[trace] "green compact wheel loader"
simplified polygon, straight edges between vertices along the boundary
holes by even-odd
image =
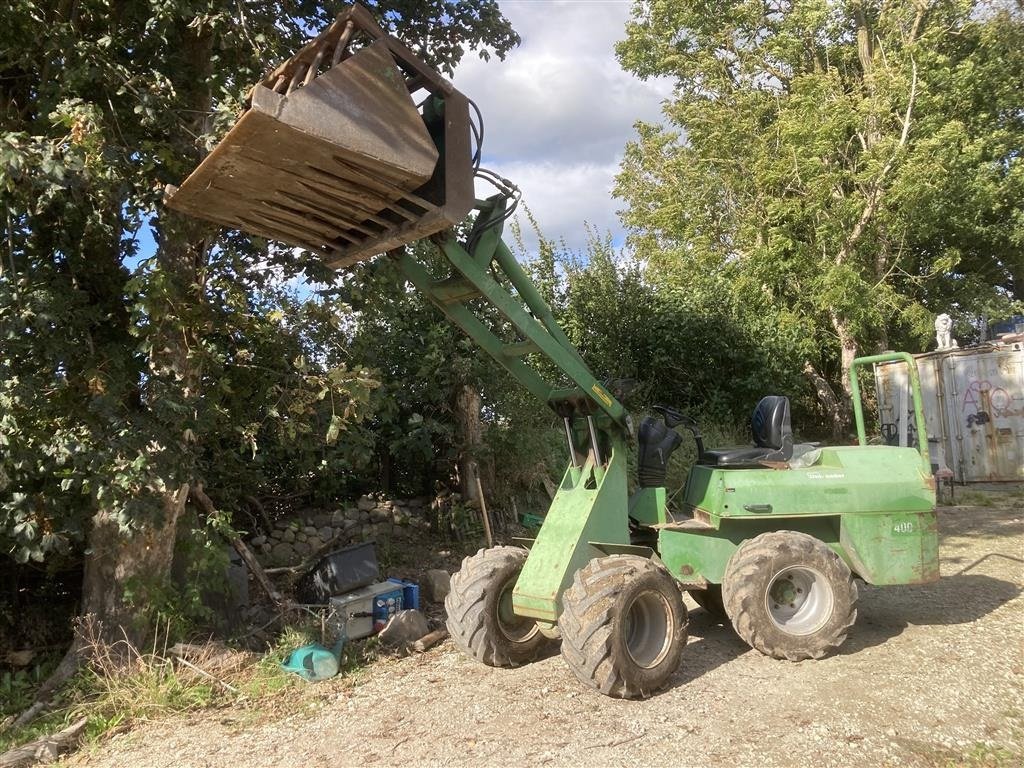
[[[463,561],[446,602],[451,639],[464,653],[490,666],[514,666],[529,662],[558,640],[567,665],[580,680],[610,697],[647,697],[671,680],[685,647],[687,620],[683,590],[708,610],[726,616],[744,641],[770,657],[794,661],[820,657],[841,644],[856,619],[857,580],[876,585],[924,583],[939,578],[934,487],[916,369],[908,355],[896,353],[857,359],[851,377],[859,445],[829,447],[794,444],[787,398],[766,396],[752,412],[750,446],[706,449],[696,423],[670,407],[658,407],[635,430],[616,383],[598,380],[573,346],[500,235],[519,198],[511,182],[480,168],[482,121],[470,119],[471,102],[399,41],[382,30],[368,11],[357,4],[340,13],[334,23],[252,89],[246,109],[230,132],[179,188],[168,187],[167,206],[223,225],[311,250],[339,269],[370,258],[393,259],[405,279],[558,416],[564,431],[569,463],[536,539],[483,550]],[[919,443],[916,447],[868,446],[856,375],[858,367],[893,359],[907,362]],[[690,471],[678,510],[669,507],[665,485],[667,459],[682,439],[680,428],[696,441],[698,459]],[[402,246],[429,236],[446,267],[440,273]],[[634,440],[638,451],[637,489],[630,493],[626,454]],[[497,192],[484,200],[475,198],[474,179],[491,184]],[[468,235],[460,241],[454,227],[476,210]]]

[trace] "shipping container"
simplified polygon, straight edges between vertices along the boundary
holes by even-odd
[[[932,464],[947,465],[958,483],[1024,481],[1024,342],[928,352],[914,356],[921,380],[926,426],[932,451]],[[914,445],[916,437],[905,364],[886,363],[875,366],[879,421],[883,440],[893,444]]]

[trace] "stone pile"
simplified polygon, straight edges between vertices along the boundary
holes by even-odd
[[[425,515],[430,510],[423,499],[395,500],[378,499],[365,494],[352,504],[330,512],[319,512],[303,517],[295,517],[278,520],[269,535],[258,535],[250,539],[249,544],[263,565],[269,567],[297,565],[332,540],[336,548],[371,539],[413,537],[430,527]]]

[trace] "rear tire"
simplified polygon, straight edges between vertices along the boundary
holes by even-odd
[[[696,603],[713,617],[717,619],[728,619],[723,600],[722,587],[720,584],[710,584],[704,589],[693,589],[689,590],[690,596]]]
[[[771,657],[793,661],[821,657],[843,643],[856,617],[857,588],[847,565],[822,541],[803,533],[788,531],[779,531],[762,534],[741,544],[728,562],[723,583],[723,598],[726,611],[739,636],[752,647]]]
[[[512,591],[527,557],[526,550],[514,547],[500,546],[489,549],[481,549],[475,555],[465,558],[460,569],[451,579],[451,589],[445,600],[448,631],[455,645],[471,657],[491,667],[514,667],[533,661],[551,641],[541,633],[535,621],[513,614],[511,601]]]
[[[571,670],[582,682],[606,695],[618,698],[647,698],[663,686],[678,668],[687,637],[687,614],[678,585],[664,568],[645,558],[629,555],[614,555],[593,560],[575,574],[573,584],[563,595],[559,626],[562,636],[562,655]]]

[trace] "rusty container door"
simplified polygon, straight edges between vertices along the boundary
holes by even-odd
[[[952,352],[944,359],[943,376],[946,393],[946,412],[951,434],[950,444],[952,464],[957,480],[964,482],[995,482],[1024,480],[1024,347],[1017,344],[1010,346],[987,347]]]
[[[913,407],[906,367],[901,361],[876,365],[874,370],[881,437],[886,444],[915,447],[917,440]],[[944,405],[945,395],[942,376],[942,364],[945,353],[934,352],[914,356],[919,372],[931,463],[934,471],[949,472],[950,468],[949,428]]]

